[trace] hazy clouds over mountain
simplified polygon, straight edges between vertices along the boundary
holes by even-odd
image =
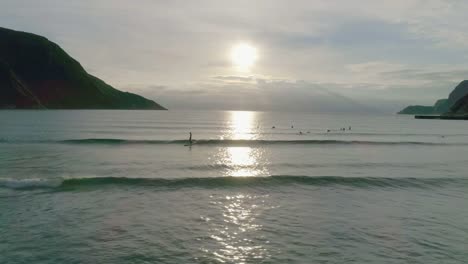
[[[171,109],[177,108],[268,109],[335,111],[375,111],[394,112],[409,104],[429,104],[447,95],[459,81],[467,78],[468,25],[465,14],[468,9],[468,2],[435,0],[355,1],[168,1],[143,0],[133,1],[130,8],[127,1],[119,0],[82,1],[34,0],[3,0],[0,4],[0,26],[41,34],[58,43],[68,52],[79,60],[87,70],[118,88],[152,97]],[[232,67],[229,57],[231,47],[242,40],[257,47],[259,59],[249,72],[240,72]]]

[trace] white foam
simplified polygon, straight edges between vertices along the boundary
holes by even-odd
[[[0,178],[0,187],[8,188],[12,189],[43,188],[52,188],[57,187],[61,185],[63,181],[62,179],[44,179],[38,178],[26,179],[22,179]]]

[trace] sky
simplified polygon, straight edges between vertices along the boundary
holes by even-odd
[[[277,110],[284,111],[360,112],[373,111],[393,113],[410,104],[432,105],[437,99],[446,98],[451,90],[468,76],[468,23],[466,19],[467,0],[404,0],[382,1],[378,0],[342,1],[297,0],[291,1],[260,0],[254,1],[199,0],[195,1],[123,0],[0,0],[0,26],[42,35],[55,42],[80,62],[87,71],[119,89],[140,94],[156,101],[169,109]],[[231,49],[240,43],[247,43],[257,50],[257,61],[246,71],[232,65]]]

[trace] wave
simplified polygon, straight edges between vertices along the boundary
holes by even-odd
[[[365,141],[333,140],[232,140],[210,139],[202,139],[194,141],[193,145],[205,145],[228,146],[245,146],[268,145],[467,145],[468,143],[448,143],[430,142],[408,141]],[[139,140],[119,139],[97,138],[91,138],[89,139],[74,139],[59,141],[59,143],[74,144],[99,144],[116,145],[139,144],[177,144],[181,145],[189,143],[187,140]]]
[[[345,163],[341,162],[333,163],[296,163],[287,162],[283,163],[274,163],[268,164],[268,168],[283,168],[285,167],[297,169],[304,168],[339,168],[337,167],[346,168],[377,168],[381,167],[388,168],[388,167],[395,168],[426,168],[430,166],[446,166],[448,163],[444,162],[411,163],[379,162],[361,162]],[[215,163],[213,164],[207,164],[195,165],[181,166],[174,169],[180,170],[203,171],[231,170],[246,169],[256,169],[260,168],[264,166],[264,164],[248,164],[244,165],[236,164]]]
[[[234,177],[181,178],[172,179],[162,178],[137,178],[115,177],[98,177],[55,179],[0,179],[0,187],[19,190],[42,189],[46,188],[65,191],[89,187],[99,188],[105,186],[123,186],[150,187],[170,189],[189,188],[220,188],[243,187],[263,187],[295,185],[330,186],[343,186],[359,188],[425,188],[440,187],[448,185],[460,186],[464,186],[468,185],[468,178],[393,178],[371,177],[350,177],[328,176],[307,176],[279,175],[277,176]]]
[[[61,186],[66,180],[60,179],[43,179],[39,178],[27,179],[16,179],[2,178],[4,179],[0,179],[0,187],[2,187],[12,189],[25,189],[48,188],[52,188]]]
[[[468,143],[460,142],[436,142],[414,141],[374,141],[352,140],[298,140],[246,140],[224,139],[201,139],[194,141],[193,145],[201,145],[206,146],[210,145],[215,146],[249,146],[272,145],[391,145],[411,145],[434,146],[468,145]],[[53,143],[64,144],[91,145],[95,144],[108,145],[165,145],[169,144],[180,145],[184,145],[188,144],[188,140],[160,140],[130,139],[108,138],[88,138],[84,139],[70,139],[54,141],[55,140],[14,140],[0,139],[0,143],[13,143],[26,144],[30,143],[37,144],[55,144]]]

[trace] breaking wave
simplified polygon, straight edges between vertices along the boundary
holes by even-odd
[[[333,139],[317,140],[312,139],[310,140],[246,140],[224,139],[202,139],[198,140],[195,140],[192,145],[215,146],[251,146],[274,145],[386,145],[390,146],[395,145],[410,145],[433,146],[467,145],[468,143],[460,142],[455,143],[443,142],[408,141],[380,141],[346,140],[331,140]],[[52,140],[17,140],[1,139],[0,137],[0,143],[16,143],[21,144],[25,143],[44,144],[52,144],[56,143],[61,144],[91,145],[95,144],[106,145],[166,145],[170,144],[177,145],[188,145],[188,140],[158,140],[106,138],[69,139],[56,141]]]
[[[452,145],[449,143],[425,142],[409,141],[359,141],[336,140],[232,140],[204,139],[202,140],[197,140],[192,144],[197,145],[205,145],[228,146],[244,146],[267,145],[290,145],[294,144],[301,145],[322,145],[326,144],[333,145]],[[61,143],[76,144],[104,144],[113,145],[136,144],[177,144],[181,145],[189,143],[187,140],[138,140],[116,139],[96,139],[73,139],[60,141]],[[460,145],[458,142],[456,145]]]
[[[36,189],[41,189],[45,188],[61,190],[77,189],[89,187],[97,188],[107,186],[125,186],[167,188],[220,188],[243,187],[261,187],[295,185],[330,186],[343,186],[359,188],[425,188],[440,187],[448,185],[463,186],[468,185],[468,178],[393,178],[371,177],[350,177],[328,176],[309,176],[279,175],[277,176],[237,177],[216,177],[194,178],[177,178],[173,179],[161,178],[138,178],[116,177],[94,177],[78,178],[56,179],[0,179],[0,187],[19,190]]]

